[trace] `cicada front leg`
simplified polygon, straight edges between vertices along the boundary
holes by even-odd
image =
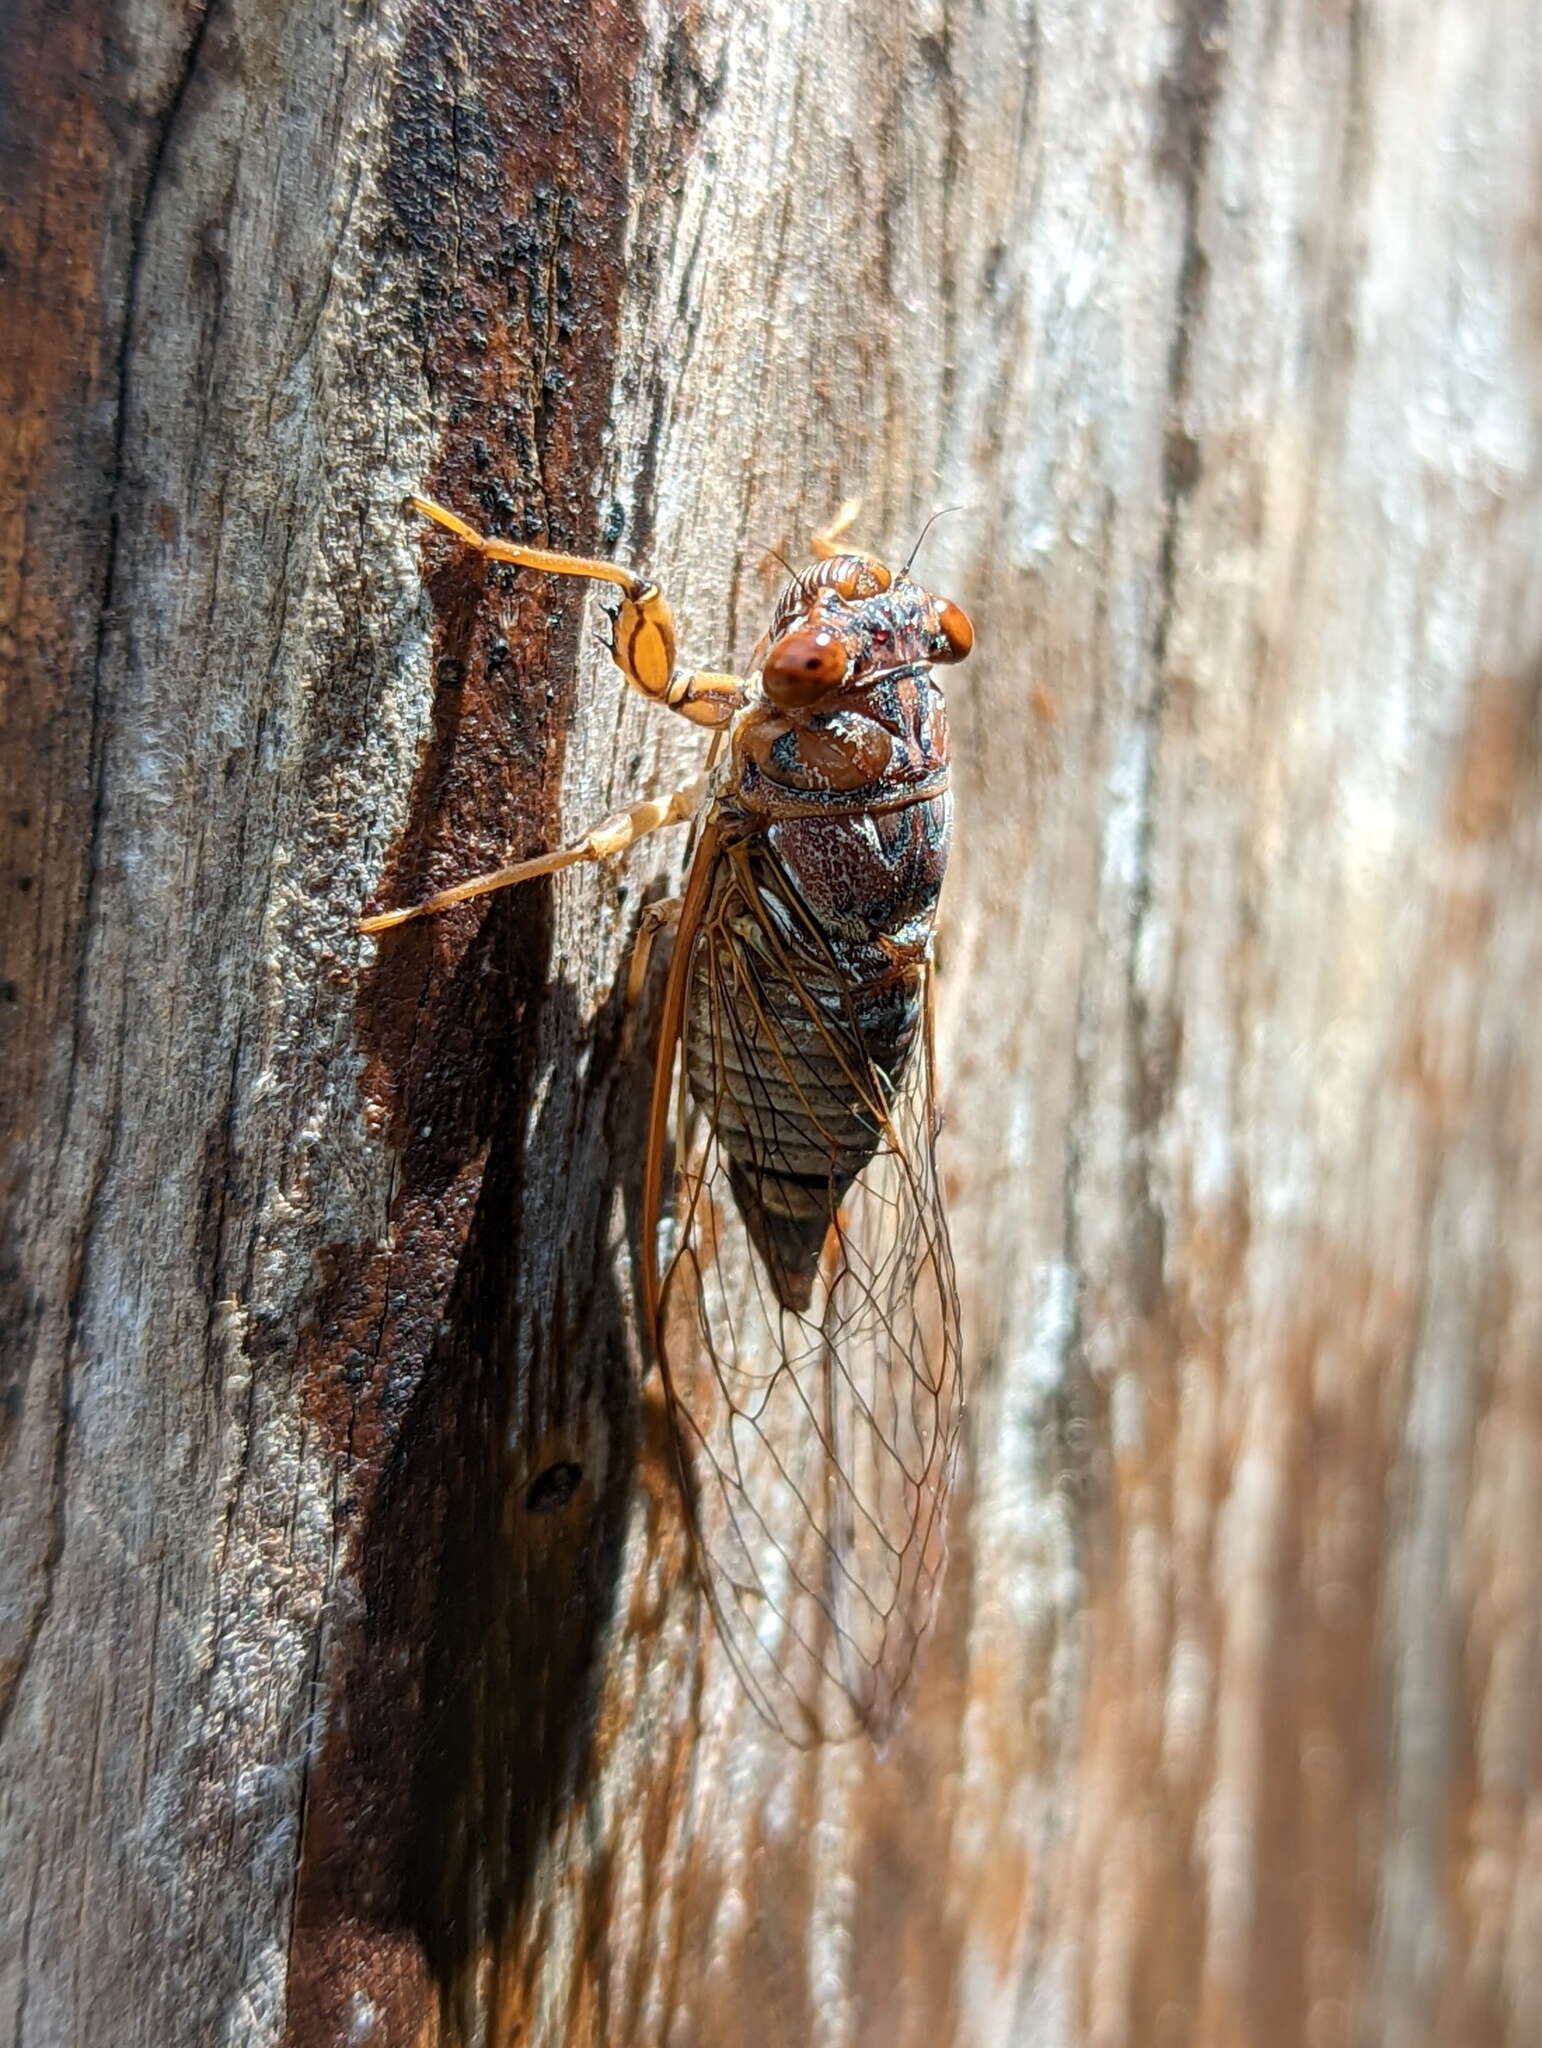
[[[817,530],[811,536],[811,551],[816,559],[827,559],[849,553],[865,554],[866,551],[843,545],[844,539],[860,514],[862,501],[859,497],[852,497],[844,500],[834,516],[824,527]]]
[[[455,514],[429,499],[413,496],[408,504],[489,560],[550,574],[569,575],[616,585],[622,596],[612,623],[610,651],[628,686],[701,727],[726,727],[746,699],[745,681],[729,674],[677,669],[674,613],[656,585],[625,566],[596,558],[570,555],[482,535]],[[416,904],[362,919],[358,929],[365,934],[379,933],[420,916],[575,865],[619,855],[652,831],[693,818],[709,782],[705,773],[665,797],[642,801],[610,814],[562,848],[470,878]]]
[[[727,725],[746,700],[746,686],[742,678],[717,672],[680,670],[676,665],[676,636],[673,612],[656,584],[625,566],[596,558],[571,555],[484,536],[436,502],[414,495],[407,503],[488,559],[548,573],[611,583],[621,591],[621,602],[612,621],[611,654],[629,687],[698,724],[716,729]]]

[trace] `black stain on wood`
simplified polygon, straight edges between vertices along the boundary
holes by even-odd
[[[637,1419],[623,1305],[610,1278],[607,1234],[612,1177],[639,1170],[643,1089],[620,1067],[617,1005],[586,1025],[571,990],[550,983],[549,890],[537,885],[386,936],[360,998],[367,1091],[399,1156],[390,1246],[341,1249],[301,1353],[311,1409],[339,1457],[352,1600],[340,1599],[324,1684],[330,1732],[309,1777],[289,1979],[290,2042],[345,2039],[355,1992],[368,1994],[388,2038],[413,2038],[433,2005],[452,2036],[475,2001],[478,1960],[499,1954],[518,1928],[533,1868],[556,1817],[590,1771],[594,1691],[620,1563]],[[465,10],[422,9],[408,35],[391,114],[388,265],[405,274],[414,299],[410,330],[447,431],[427,488],[486,530],[593,548],[599,522],[590,500],[611,398],[626,216],[626,112],[637,30],[611,0],[477,0]],[[581,600],[577,589],[494,569],[431,539],[424,566],[436,624],[436,700],[405,827],[378,890],[391,903],[553,840]],[[562,1161],[578,1193],[562,1214],[528,1211],[526,1185]],[[559,1072],[532,1119],[542,1048]],[[589,1051],[582,1091],[564,1078],[581,1046]]]

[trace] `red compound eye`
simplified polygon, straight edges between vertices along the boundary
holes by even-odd
[[[807,630],[786,635],[769,650],[762,673],[762,685],[768,699],[785,710],[802,709],[841,685],[849,668],[845,650],[832,633],[820,630]]]
[[[964,660],[972,650],[974,639],[972,623],[963,609],[949,600],[938,605],[937,618],[938,635],[943,644],[937,649],[935,659],[954,662]]]

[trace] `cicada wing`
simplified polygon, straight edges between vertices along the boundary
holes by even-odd
[[[688,935],[673,970],[697,999],[675,1003],[681,1053],[678,1226],[656,1293],[656,1332],[701,1571],[726,1651],[759,1712],[797,1744],[888,1731],[909,1679],[934,1605],[944,1561],[944,1513],[958,1439],[961,1404],[957,1296],[933,1149],[936,1121],[929,1007],[897,1082],[871,1064],[849,1016],[810,988],[798,1032],[778,1038],[786,1086],[817,1107],[835,1055],[878,1139],[870,1160],[851,1184],[830,1188],[824,1248],[806,1304],[792,1305],[741,1213],[753,1196],[725,1144],[735,1075],[766,1056],[766,977],[788,967],[776,921],[748,896],[727,892]],[[690,1113],[682,1077],[690,1072],[698,1102]]]
[[[937,1124],[929,1017],[909,1070],[889,1106],[885,1141],[837,1210],[825,1309],[827,1389],[832,1465],[841,1478],[836,1500],[847,1521],[835,1529],[833,1597],[846,1692],[876,1734],[889,1725],[910,1676],[937,1598],[945,1556],[945,1515],[962,1419],[958,1305],[934,1149]]]

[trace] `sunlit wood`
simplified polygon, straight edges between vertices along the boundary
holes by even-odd
[[[1028,2048],[1527,2048],[1542,2037],[1537,1615],[1542,1602],[1542,836],[1538,165],[1542,158],[1542,19],[1520,0],[800,6],[484,0],[134,10],[17,0],[3,37],[5,321],[0,323],[4,1246],[0,1261],[0,2037],[24,2048],[633,2043]],[[686,786],[705,738],[623,688],[603,647],[605,591],[477,557],[402,509],[426,497],[513,548],[627,563],[669,591],[684,661],[742,676],[790,559],[860,499],[853,535],[892,566],[926,533],[916,570],[973,624],[974,652],[948,682],[958,826],[938,961],[937,1061],[969,1389],[945,1588],[910,1712],[890,1741],[795,1753],[760,1723],[715,1647],[694,1588],[656,1380],[644,1380],[638,1255],[659,963],[627,989],[638,924],[680,885],[685,831],[369,941],[357,920],[572,842],[594,818]]]

